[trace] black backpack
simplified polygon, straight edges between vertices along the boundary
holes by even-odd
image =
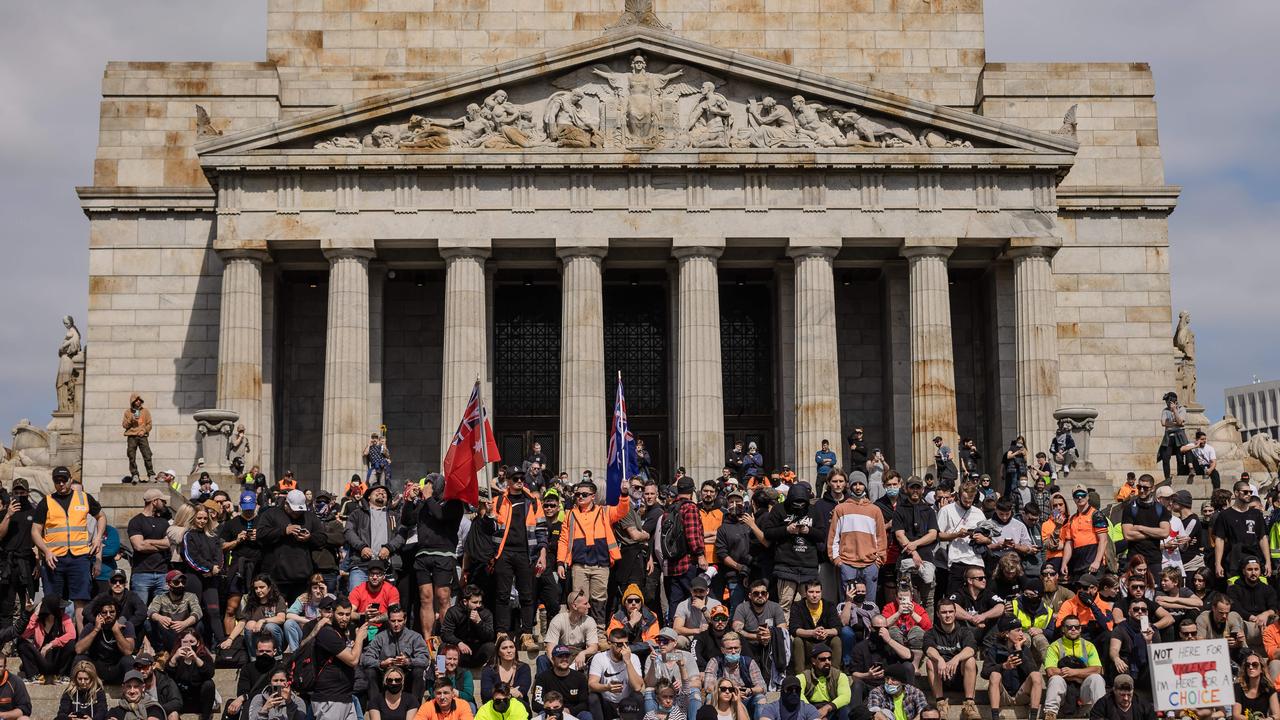
[[[315,639],[322,628],[317,628],[301,642],[289,662],[287,668],[293,690],[304,696],[309,696],[314,689],[318,675],[334,658],[330,658],[322,664],[318,663],[316,652]]]
[[[662,556],[666,561],[677,560],[690,553],[688,543],[681,517],[681,507],[684,503],[691,502],[686,499],[679,499],[662,515],[662,531],[659,539]]]

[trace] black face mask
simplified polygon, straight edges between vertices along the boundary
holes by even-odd
[[[800,694],[797,689],[790,691],[784,691],[781,695],[780,701],[783,707],[789,711],[793,711],[800,706],[801,699]]]
[[[506,698],[502,699],[494,699],[492,702],[494,709],[499,713],[504,715],[507,711],[509,706],[510,700]]]
[[[563,714],[563,710],[561,708],[556,710],[545,710],[545,716],[547,720],[560,720]]]
[[[852,596],[854,601],[860,604],[865,602],[867,596],[866,593],[856,593]]]
[[[400,691],[403,687],[403,682],[387,682],[385,686],[386,691],[390,693],[395,693]]]
[[[1021,601],[1022,599],[1021,605],[1032,610],[1038,610],[1042,603],[1042,598],[1038,597],[1030,598],[1032,597],[1022,596]]]
[[[255,667],[261,671],[264,671],[272,667],[275,663],[275,657],[268,655],[259,655],[255,658],[254,663]]]

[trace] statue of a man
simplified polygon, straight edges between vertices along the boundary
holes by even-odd
[[[59,359],[56,379],[57,407],[59,413],[69,413],[74,412],[75,399],[75,388],[78,373],[75,368],[75,364],[82,351],[81,336],[72,316],[64,316],[62,322],[67,331],[58,350]]]
[[[715,91],[715,85],[710,82],[704,82],[701,87],[700,96],[691,111],[688,129],[691,145],[696,148],[729,148],[733,120],[727,99]]]

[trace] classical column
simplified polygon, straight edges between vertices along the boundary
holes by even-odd
[[[1059,371],[1055,311],[1055,291],[1051,258],[1062,242],[1056,238],[1011,238],[1007,255],[1013,260],[1016,331],[1016,393],[1018,429],[1025,437],[1032,452],[1047,451],[1055,431],[1054,412],[1057,408],[1059,389]]]
[[[441,405],[441,459],[445,455],[465,409],[476,379],[487,380],[487,357],[488,335],[486,316],[486,286],[485,263],[489,250],[483,247],[458,247],[440,250],[446,262]],[[491,407],[491,398],[485,397],[486,407]]]
[[[335,248],[324,251],[330,262],[327,307],[327,322],[322,425],[321,479],[323,490],[339,494],[352,473],[360,467],[362,454],[367,438],[369,374],[369,259],[374,254],[371,249]]]
[[[672,249],[679,266],[677,347],[678,369],[677,401],[678,425],[675,465],[682,465],[697,482],[719,476],[724,461],[724,411],[721,358],[719,296],[717,259],[724,248],[707,246],[681,246]]]
[[[795,468],[801,478],[816,482],[813,454],[819,450],[823,439],[829,439],[833,449],[841,447],[840,430],[838,368],[833,260],[839,249],[839,245],[791,247],[788,254],[795,260],[794,318],[795,334],[794,359]]]
[[[900,252],[909,262],[909,277],[912,443],[911,470],[921,476],[932,469],[935,450],[931,438],[941,435],[953,448],[957,441],[957,416],[955,392],[954,355],[952,340],[947,261],[957,242],[950,238],[909,238]]]
[[[368,421],[365,432],[375,432],[383,422],[383,375],[384,353],[384,299],[387,269],[384,263],[371,263],[369,267],[369,302],[370,308],[369,331],[369,360]]]
[[[604,478],[606,447],[606,382],[604,364],[602,262],[608,247],[578,247],[562,247],[558,253],[563,262],[559,452],[559,468],[570,472],[571,477],[578,477],[583,469],[590,469],[597,478]]]
[[[223,266],[220,306],[217,387],[217,408],[236,412],[249,437],[251,452],[246,459],[246,469],[256,463],[262,452],[263,422],[260,411],[262,407],[263,329],[263,265],[268,257],[266,252],[255,250],[229,250],[220,252]]]

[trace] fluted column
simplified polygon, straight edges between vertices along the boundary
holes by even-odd
[[[441,405],[441,459],[447,451],[465,409],[476,378],[480,378],[483,384],[487,379],[488,334],[486,318],[486,286],[485,261],[489,253],[486,247],[459,247],[440,250],[446,262]]]
[[[724,413],[717,259],[724,248],[707,246],[685,246],[672,249],[679,266],[677,351],[678,363],[678,428],[676,465],[683,465],[696,482],[717,477],[723,465],[724,445]]]
[[[794,403],[795,425],[795,468],[801,478],[816,482],[814,465],[810,461],[824,439],[829,439],[834,448],[840,445],[840,425],[838,367],[833,259],[839,250],[839,245],[793,247],[788,251],[795,261],[794,315],[795,319],[795,388]]]
[[[263,265],[268,257],[265,252],[254,250],[221,251],[223,267],[220,307],[217,385],[217,408],[236,411],[249,437],[251,452],[246,458],[246,468],[253,466],[261,456],[263,431],[261,414],[262,400],[263,336]]]
[[[604,367],[602,263],[607,247],[565,247],[558,251],[563,263],[562,296],[559,468],[570,472],[571,477],[578,477],[583,469],[590,469],[595,477],[603,478],[606,450],[606,383]]]
[[[931,438],[940,435],[953,447],[957,440],[957,416],[955,392],[954,354],[952,341],[947,260],[956,246],[956,240],[948,238],[919,238],[906,240],[901,253],[909,261],[909,282],[912,432],[912,471],[921,476],[933,468],[934,447]]]
[[[1059,392],[1059,370],[1055,310],[1056,297],[1051,260],[1053,254],[1062,243],[1056,238],[1012,238],[1007,254],[1014,263],[1014,296],[1016,327],[1016,393],[1018,429],[1025,437],[1032,452],[1047,451],[1055,431],[1053,413],[1057,408]]]
[[[367,436],[370,353],[369,348],[369,259],[373,254],[372,250],[356,248],[335,248],[324,251],[330,263],[327,308],[327,320],[322,431],[321,481],[324,490],[339,493],[351,474],[359,468]]]
[[[369,332],[369,348],[370,364],[369,368],[368,413],[367,433],[376,431],[383,422],[383,376],[384,354],[384,299],[387,269],[384,263],[371,263],[369,267],[369,299],[370,309]]]

